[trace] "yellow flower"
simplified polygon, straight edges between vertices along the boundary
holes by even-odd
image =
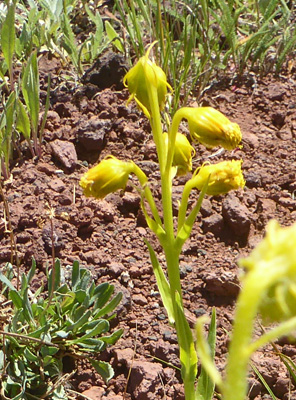
[[[289,227],[280,227],[276,221],[272,220],[267,225],[265,238],[261,241],[248,257],[239,261],[239,265],[247,269],[245,279],[250,273],[257,277],[255,280],[265,285],[265,292],[262,293],[262,299],[259,308],[259,312],[267,322],[277,322],[286,320],[296,315],[296,223]]]
[[[154,86],[157,90],[157,93],[160,109],[163,109],[167,92],[167,87],[171,88],[167,81],[165,73],[162,69],[149,59],[149,54],[154,42],[149,48],[145,56],[141,57],[135,66],[130,69],[125,76],[123,81],[125,86],[127,86],[131,95],[128,100],[128,104],[134,98],[138,105],[142,110],[149,119],[150,117],[151,106],[148,91],[148,85]]]
[[[208,185],[206,193],[210,195],[218,195],[226,193],[231,190],[235,190],[239,188],[243,188],[245,185],[245,181],[242,172],[241,167],[242,161],[230,160],[232,161],[225,161],[215,164],[204,165],[196,171],[191,180],[192,186],[202,190],[205,184],[208,182]]]
[[[92,196],[99,199],[103,198],[108,194],[114,192],[119,189],[125,189],[129,176],[129,174],[133,171],[134,167],[134,163],[132,161],[128,162],[124,162],[112,156],[109,156],[101,161],[99,164],[89,170],[81,177],[80,181],[80,185],[83,189],[84,194],[88,197]]]
[[[189,128],[191,137],[193,141],[197,141],[204,145],[208,148],[212,148],[219,145],[228,150],[232,150],[238,146],[242,139],[241,129],[237,123],[232,123],[227,117],[217,110],[211,107],[200,107],[196,108],[184,107],[179,110],[180,115],[188,121]]]
[[[192,157],[195,153],[194,149],[184,134],[177,132],[175,143],[174,155],[172,165],[178,167],[177,175],[184,175],[188,172],[192,170]],[[168,134],[164,132],[166,147],[168,144]]]

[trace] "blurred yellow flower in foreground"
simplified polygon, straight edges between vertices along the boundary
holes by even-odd
[[[206,193],[210,195],[218,195],[228,193],[230,190],[234,190],[245,187],[245,181],[241,169],[242,161],[230,160],[232,161],[225,161],[215,164],[204,165],[196,171],[191,180],[191,186],[202,190],[206,183],[208,182],[208,185]]]
[[[266,322],[278,322],[283,321],[296,316],[296,223],[288,227],[280,227],[277,221],[271,220],[267,225],[265,238],[261,241],[248,257],[240,260],[239,265],[247,269],[245,277],[247,278],[250,274],[254,274],[254,280],[266,286],[265,293],[262,291],[262,298],[259,308],[259,312]]]
[[[100,163],[89,170],[81,177],[80,181],[80,185],[83,189],[84,195],[88,197],[92,196],[96,198],[104,198],[108,194],[114,192],[119,189],[125,189],[129,176],[129,174],[133,171],[134,167],[134,163],[132,161],[128,162],[124,162],[112,156],[109,156],[100,162]]]
[[[199,107],[195,108],[185,107],[179,110],[180,115],[188,121],[189,128],[191,137],[193,141],[197,141],[204,145],[208,148],[212,148],[219,145],[230,151],[238,146],[242,139],[241,131],[239,125],[230,121],[226,116],[217,110],[211,107]]]

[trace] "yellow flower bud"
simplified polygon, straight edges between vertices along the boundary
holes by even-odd
[[[163,109],[167,92],[167,87],[171,88],[167,81],[165,73],[162,69],[149,59],[149,54],[153,44],[149,48],[145,56],[141,57],[135,66],[130,69],[125,76],[123,81],[125,86],[127,86],[131,95],[128,100],[128,104],[134,98],[138,105],[142,110],[149,119],[151,108],[148,91],[148,85],[153,86],[157,89],[158,100],[160,109]]]
[[[237,123],[232,123],[227,117],[217,110],[211,107],[201,107],[195,108],[185,107],[179,110],[180,114],[183,118],[187,119],[192,140],[197,141],[204,145],[208,148],[212,148],[219,145],[228,150],[232,150],[238,146],[242,139],[241,129]]]
[[[99,199],[103,198],[108,194],[114,192],[119,189],[125,189],[129,176],[129,174],[133,171],[134,167],[134,163],[132,161],[128,162],[124,162],[112,156],[109,156],[101,161],[100,163],[89,170],[81,177],[80,181],[80,185],[83,189],[84,194],[88,197],[92,196]]]
[[[250,273],[254,274],[258,277],[255,281],[261,282],[265,289],[262,293],[262,299],[259,308],[259,312],[265,321],[270,322],[278,322],[286,320],[296,315],[296,223],[289,227],[282,228],[275,220],[271,220],[267,225],[265,238],[258,244],[248,257],[239,261],[239,265],[247,269],[246,278]]]
[[[204,186],[208,180],[208,185],[206,193],[210,195],[218,195],[227,193],[231,190],[235,190],[239,188],[243,188],[245,185],[245,181],[242,172],[241,167],[242,161],[230,160],[232,161],[225,161],[215,164],[204,165],[196,171],[192,179],[192,186],[202,190]]]
[[[184,134],[177,132],[175,143],[174,155],[172,165],[178,167],[177,175],[184,175],[188,172],[192,170],[192,157],[195,153],[194,149]],[[168,134],[164,132],[166,147],[168,144]]]

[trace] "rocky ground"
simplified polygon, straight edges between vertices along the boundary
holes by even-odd
[[[39,278],[44,278],[46,265],[51,263],[52,247],[64,266],[78,260],[90,269],[98,282],[109,281],[124,295],[118,311],[118,326],[124,327],[124,334],[117,344],[102,355],[104,359],[110,361],[115,371],[115,376],[107,387],[88,365],[80,365],[78,371],[70,383],[73,390],[81,392],[90,399],[181,400],[183,395],[179,372],[171,366],[178,366],[178,350],[175,333],[168,325],[165,312],[160,299],[143,238],[149,238],[158,254],[161,250],[147,228],[140,206],[140,200],[132,185],[128,185],[126,192],[113,194],[100,201],[84,197],[78,184],[81,176],[89,167],[110,153],[121,159],[133,159],[149,176],[154,194],[159,199],[157,160],[148,122],[134,104],[126,105],[128,93],[120,84],[124,70],[116,60],[99,66],[88,74],[80,86],[71,81],[64,85],[62,77],[65,72],[57,59],[44,56],[40,61],[42,86],[41,95],[44,102],[48,72],[52,74],[51,106],[48,115],[40,159],[32,159],[25,149],[22,158],[15,157],[11,170],[13,178],[4,184],[4,190],[9,206],[18,255],[22,268],[28,269],[34,255],[39,269]],[[216,306],[218,323],[216,363],[223,372],[235,301],[239,291],[239,272],[236,262],[239,257],[247,255],[263,236],[267,221],[274,217],[283,225],[289,225],[296,220],[296,152],[296,87],[295,70],[282,76],[261,78],[251,75],[231,79],[224,77],[207,88],[198,105],[211,105],[224,113],[232,120],[240,124],[243,135],[243,147],[233,152],[211,152],[197,146],[194,161],[195,168],[210,158],[214,162],[229,159],[243,159],[243,169],[246,182],[246,189],[223,196],[205,199],[190,241],[185,246],[180,263],[185,305],[192,325],[198,316],[209,312]],[[253,362],[279,400],[296,399],[296,394],[287,371],[271,346],[267,346],[255,355]],[[2,198],[0,204],[0,268],[12,259],[9,235],[6,231]],[[249,399],[271,399],[256,376],[251,375]],[[296,349],[288,340],[281,340],[277,345],[281,352],[296,361]],[[175,184],[175,206],[187,177],[180,177]],[[49,209],[55,210],[53,244],[49,218]]]

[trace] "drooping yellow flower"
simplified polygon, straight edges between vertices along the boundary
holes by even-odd
[[[225,161],[215,164],[204,165],[198,169],[193,176],[191,180],[191,186],[202,190],[206,183],[208,182],[208,185],[206,193],[210,195],[218,195],[228,193],[230,190],[234,190],[245,187],[245,181],[241,169],[242,161],[232,160],[230,161]]]
[[[133,171],[134,167],[134,163],[132,161],[128,162],[124,162],[112,156],[109,156],[101,161],[100,163],[89,170],[81,177],[80,181],[80,185],[83,189],[84,195],[88,197],[92,196],[99,199],[104,198],[107,194],[112,193],[119,189],[125,189],[129,176],[129,174]]]
[[[188,172],[192,170],[192,157],[195,153],[194,147],[193,148],[185,135],[177,131],[175,142],[175,146],[173,159],[172,166],[178,166],[177,175],[184,175]],[[168,134],[164,133],[165,137],[165,142],[168,146]]]
[[[149,59],[149,54],[151,49],[154,44],[152,44],[144,56],[140,58],[136,65],[129,70],[125,76],[123,81],[125,86],[127,86],[131,95],[128,100],[128,104],[134,98],[138,105],[142,110],[149,119],[150,117],[151,106],[147,86],[152,85],[157,89],[157,93],[160,109],[163,109],[167,92],[167,87],[171,88],[167,81],[165,73],[162,69]]]
[[[239,125],[230,121],[226,116],[217,110],[211,107],[199,107],[195,108],[185,107],[178,111],[181,116],[188,121],[189,128],[191,137],[193,141],[197,141],[204,145],[208,148],[212,148],[219,145],[230,151],[238,146],[242,139],[241,131]]]
[[[296,223],[288,227],[281,227],[275,220],[271,220],[267,225],[265,238],[258,244],[248,257],[239,261],[239,265],[247,269],[245,279],[250,273],[257,277],[257,282],[261,281],[263,286],[266,285],[266,290],[262,292],[262,298],[259,308],[259,312],[266,322],[280,322],[296,316]]]

